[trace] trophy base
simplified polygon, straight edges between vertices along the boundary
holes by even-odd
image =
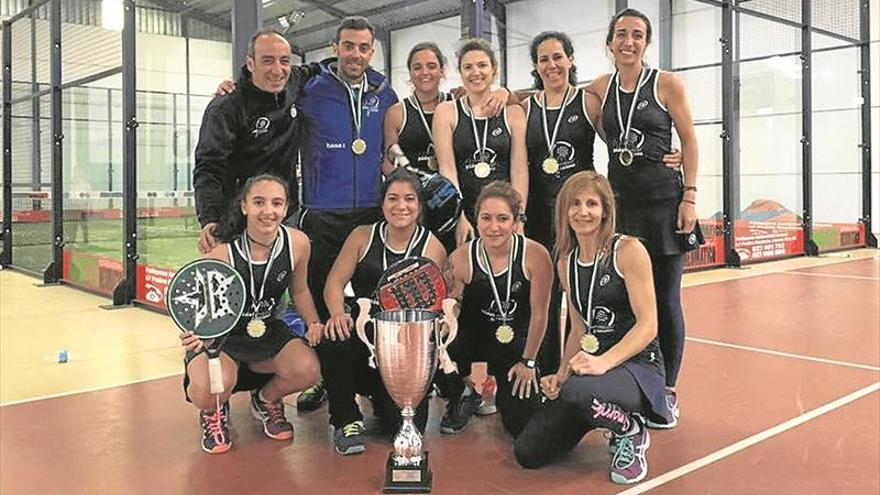
[[[428,452],[423,452],[422,456],[422,460],[419,466],[396,466],[394,460],[394,452],[391,452],[386,463],[386,472],[385,481],[383,488],[383,493],[430,493],[432,488],[432,473],[428,466]]]

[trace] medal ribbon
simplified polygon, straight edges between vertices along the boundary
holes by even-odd
[[[259,296],[258,298],[254,282],[254,275],[253,262],[250,251],[249,244],[246,231],[242,238],[245,255],[249,270],[250,290],[252,298],[253,309],[254,313],[253,318],[256,319],[256,314],[259,304],[263,299],[266,282],[275,257],[274,257],[277,242],[281,234],[277,232],[269,252],[263,279],[259,291]]]
[[[481,141],[478,134],[476,123],[474,115],[474,111],[469,102],[469,100],[466,96],[466,104],[470,111],[468,112],[470,117],[471,123],[476,145],[479,147],[480,161],[484,161],[484,153],[487,145],[488,127],[489,118],[487,117],[485,120],[482,139]]]
[[[542,120],[544,135],[550,158],[554,158],[553,153],[553,148],[556,142],[559,128],[565,111],[569,103],[570,103],[569,98],[572,87],[570,85],[566,87],[565,95],[556,120],[553,131],[552,136],[549,131],[547,111],[547,100],[546,89],[542,96]]]
[[[584,313],[580,297],[579,274],[578,266],[579,252],[579,246],[573,252],[574,260],[575,264],[573,289],[575,297],[575,301],[582,316],[587,326],[587,333],[591,333],[590,328],[592,324],[592,306],[596,275],[598,271],[598,260],[601,249],[597,249],[593,262],[593,267],[588,295],[587,308],[587,313]]]
[[[616,109],[619,127],[623,134],[623,140],[620,144],[623,149],[628,149],[628,139],[631,129],[634,112],[640,91],[644,83],[643,79],[645,72],[644,66],[640,72],[636,87],[634,92],[627,119],[626,127],[624,127],[620,104],[621,99],[620,84],[620,78],[619,71],[615,73]]]
[[[363,104],[364,87],[366,86],[367,82],[366,76],[364,75],[362,82],[357,89],[357,103],[355,103],[355,95],[352,86],[344,81],[342,81],[346,86],[350,104],[350,107],[357,137],[359,140],[361,135]]]
[[[386,241],[387,237],[387,231],[388,225],[385,221],[380,229],[380,236],[383,246],[383,271],[387,270],[388,266],[387,259],[387,252],[389,248]],[[406,250],[404,255],[404,259],[409,258],[412,250],[421,231],[421,227],[417,224],[408,242]]]
[[[420,117],[420,119],[431,141],[433,141],[433,136],[431,126],[429,126],[420,102],[415,94],[410,98],[414,105]],[[438,93],[437,100],[438,104],[442,101],[443,93]]]
[[[508,322],[508,316],[503,308],[498,290],[494,278],[495,277],[488,255],[483,244],[482,239],[477,239],[482,257],[487,269],[490,283],[498,310],[501,316],[503,325]],[[509,305],[510,299],[512,276],[514,258],[515,244],[517,240],[517,236],[512,236],[510,242],[507,271],[506,292],[506,296],[505,303]]]

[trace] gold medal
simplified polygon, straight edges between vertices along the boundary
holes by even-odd
[[[543,161],[542,167],[544,172],[548,174],[552,175],[558,172],[559,168],[559,164],[557,160],[553,157],[549,157]]]
[[[499,343],[506,344],[510,343],[514,337],[514,332],[511,326],[503,324],[497,327],[495,334],[496,339]]]
[[[619,156],[619,160],[622,165],[626,167],[632,165],[634,157],[633,152],[627,148],[625,148],[620,151]]]
[[[581,350],[582,350],[590,354],[593,354],[599,350],[599,342],[598,338],[594,335],[590,333],[586,333],[581,337],[580,344]]]
[[[250,337],[255,338],[259,338],[265,334],[266,330],[266,325],[264,321],[260,319],[253,319],[248,322],[247,327],[247,333]]]
[[[352,143],[352,151],[357,155],[361,155],[367,150],[367,145],[365,141],[360,138],[356,138]]]
[[[436,157],[430,157],[427,162],[427,166],[430,171],[436,171],[439,169],[439,165],[437,160]]]
[[[489,176],[491,172],[491,168],[489,164],[484,161],[479,161],[474,167],[474,174],[479,178],[485,178]]]

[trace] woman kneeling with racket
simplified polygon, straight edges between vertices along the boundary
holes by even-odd
[[[564,184],[557,199],[556,214],[558,273],[568,297],[572,326],[560,370],[541,379],[541,390],[551,401],[537,412],[516,441],[515,454],[520,464],[530,469],[543,466],[576,446],[587,432],[596,428],[610,429],[614,453],[611,465],[611,481],[623,484],[638,482],[647,474],[646,451],[650,443],[644,417],[659,418],[665,413],[665,370],[657,338],[656,305],[650,259],[644,245],[636,238],[615,234],[615,202],[608,180],[592,171],[576,173]]]
[[[243,185],[238,208],[229,216],[228,223],[217,230],[218,238],[224,241],[205,256],[231,264],[243,279],[246,296],[243,312],[230,332],[211,340],[201,340],[190,331],[179,335],[186,350],[184,385],[187,397],[200,411],[200,423],[203,431],[202,450],[213,454],[226,452],[232,444],[228,429],[229,397],[237,390],[251,390],[251,412],[262,424],[265,435],[278,440],[293,439],[293,425],[286,420],[282,397],[303,390],[318,381],[320,368],[316,354],[309,346],[317,343],[323,332],[306,282],[310,248],[308,239],[304,234],[281,225],[288,206],[287,187],[284,181],[272,175],[257,175]],[[308,325],[307,342],[293,336],[283,321],[273,317],[286,289]],[[214,394],[210,389],[209,360],[206,352],[219,353],[224,393]],[[212,308],[224,305],[223,298],[205,295],[204,306]]]
[[[358,338],[353,338],[353,317],[347,307],[343,291],[349,281],[356,297],[375,299],[377,287],[388,269],[405,259],[426,258],[441,266],[445,262],[446,254],[439,240],[418,222],[423,209],[420,181],[413,173],[397,168],[382,185],[382,209],[384,221],[358,227],[349,235],[326,280],[324,296],[330,315],[326,325],[324,341],[318,348],[322,366],[322,372],[329,397],[330,423],[335,427],[334,442],[336,451],[342,455],[356,454],[366,450],[361,435],[365,428],[362,415],[355,400],[356,393],[371,397],[375,414],[389,434],[396,433],[401,423],[400,411],[388,394],[377,370],[368,366],[369,351]],[[427,399],[416,410],[416,425],[423,433],[427,420]]]
[[[512,435],[517,436],[531,416],[538,402],[538,377],[535,362],[546,328],[552,278],[552,263],[546,249],[538,243],[516,233],[519,227],[522,210],[522,197],[508,182],[495,181],[485,186],[475,202],[475,213],[479,237],[461,246],[450,255],[444,270],[450,297],[457,299],[461,306],[458,337],[449,348],[450,355],[461,370],[469,370],[472,362],[487,361],[489,374],[495,376],[498,383],[496,402],[504,426]],[[456,373],[448,376],[450,399],[441,427],[443,433],[459,433],[479,407],[476,392]]]

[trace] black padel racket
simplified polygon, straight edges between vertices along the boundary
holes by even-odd
[[[398,309],[426,309],[434,311],[440,311],[446,294],[446,287],[442,273],[436,263],[426,257],[409,257],[392,264],[381,276],[376,289],[376,298],[382,311]]]
[[[166,305],[175,324],[184,331],[190,331],[203,340],[216,339],[211,345],[206,347],[211,392],[217,394],[224,391],[219,355],[225,336],[235,327],[243,312],[247,296],[246,287],[242,276],[228,263],[213,259],[201,259],[189,263],[177,271],[169,284],[166,296]]]

